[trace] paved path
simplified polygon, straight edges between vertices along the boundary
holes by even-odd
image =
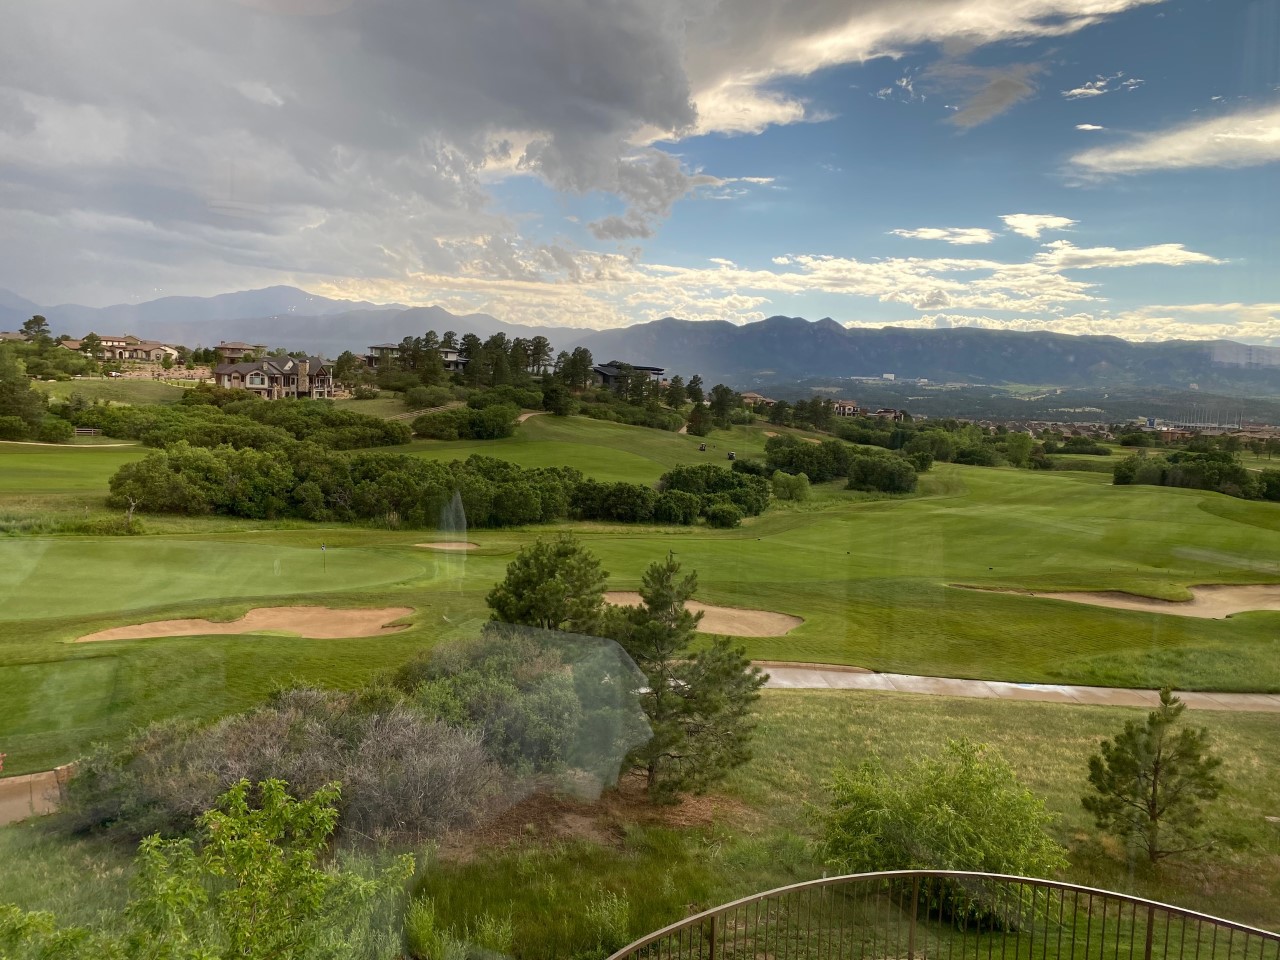
[[[974,698],[1122,706],[1156,707],[1159,702],[1159,692],[1141,689],[972,680],[869,672],[860,668],[818,664],[781,664],[758,662],[771,675],[767,687],[775,689],[826,689],[867,690]],[[1280,694],[1180,692],[1176,694],[1192,709],[1280,713]]]
[[[516,422],[519,424],[524,422],[532,417],[546,415],[548,411],[526,411],[519,415]]]

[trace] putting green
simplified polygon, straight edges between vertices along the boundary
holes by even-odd
[[[340,593],[394,583],[428,575],[432,566],[406,551],[386,551],[373,548],[330,548],[324,553],[316,546],[286,546],[268,542],[142,538],[89,540],[17,539],[0,542],[0,620],[23,620],[118,612],[190,601]]]

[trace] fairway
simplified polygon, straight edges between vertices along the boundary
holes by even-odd
[[[523,422],[512,437],[494,441],[415,441],[408,449],[416,455],[433,460],[447,461],[480,454],[507,460],[528,468],[572,465],[594,479],[613,482],[623,481],[651,484],[672,467],[685,464],[712,463],[727,465],[727,453],[733,450],[739,458],[763,457],[766,426],[740,427],[715,432],[704,438],[577,417],[537,416]],[[707,451],[697,449],[705,441]]]
[[[109,478],[119,467],[142,458],[150,451],[140,446],[119,447],[30,445],[0,441],[0,495],[18,494],[98,493],[105,497]]]
[[[391,553],[374,549],[329,549],[322,555],[319,542],[311,547],[210,540],[190,541],[145,538],[88,540],[32,539],[0,541],[0,620],[28,620],[51,616],[72,617],[158,607],[184,602],[350,591],[426,576],[431,565],[403,550]]]

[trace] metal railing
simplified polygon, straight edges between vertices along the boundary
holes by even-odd
[[[894,871],[827,878],[783,887],[716,907],[654,932],[612,955],[609,960],[876,960],[1280,960],[1280,934],[1124,894],[1046,880],[992,874],[944,871]]]

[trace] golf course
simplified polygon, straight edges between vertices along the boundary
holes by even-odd
[[[808,501],[778,501],[737,528],[572,522],[496,529],[423,528],[145,513],[133,535],[121,535],[121,510],[106,507],[107,481],[118,468],[148,455],[144,446],[0,444],[0,742],[5,777],[52,769],[157,720],[208,721],[251,708],[285,685],[303,683],[354,690],[443,641],[472,637],[490,613],[484,599],[523,545],[568,530],[603,562],[612,602],[632,602],[646,566],[670,553],[697,577],[704,632],[722,628],[757,661],[842,665],[886,673],[1033,683],[1267,693],[1280,691],[1275,584],[1280,584],[1280,506],[1191,489],[1112,485],[1103,472],[933,465],[912,495],[846,491],[843,481],[814,485]],[[756,756],[712,795],[654,815],[621,797],[586,806],[567,800],[519,806],[488,832],[482,853],[441,851],[420,890],[457,930],[506,911],[537,956],[540,901],[626,895],[634,932],[662,925],[686,910],[816,874],[807,813],[833,770],[873,752],[894,761],[964,735],[994,745],[1059,820],[1054,833],[1069,851],[1069,879],[1141,893],[1263,924],[1280,922],[1280,832],[1271,824],[1276,720],[1271,713],[1195,711],[1222,746],[1232,785],[1213,815],[1214,829],[1228,838],[1210,867],[1211,885],[1179,872],[1130,875],[1120,854],[1092,831],[1079,803],[1088,753],[1136,709],[864,691],[776,690],[761,698]],[[578,417],[533,416],[503,440],[447,442],[416,440],[400,451],[443,462],[481,453],[529,468],[571,466],[600,481],[652,484],[672,467],[760,456],[779,428],[734,426],[702,438]],[[0,855],[23,865],[0,878],[0,899],[74,916],[85,909],[54,874],[124,869],[118,848],[41,832],[33,821],[0,829]],[[104,879],[92,904],[113,895]]]

